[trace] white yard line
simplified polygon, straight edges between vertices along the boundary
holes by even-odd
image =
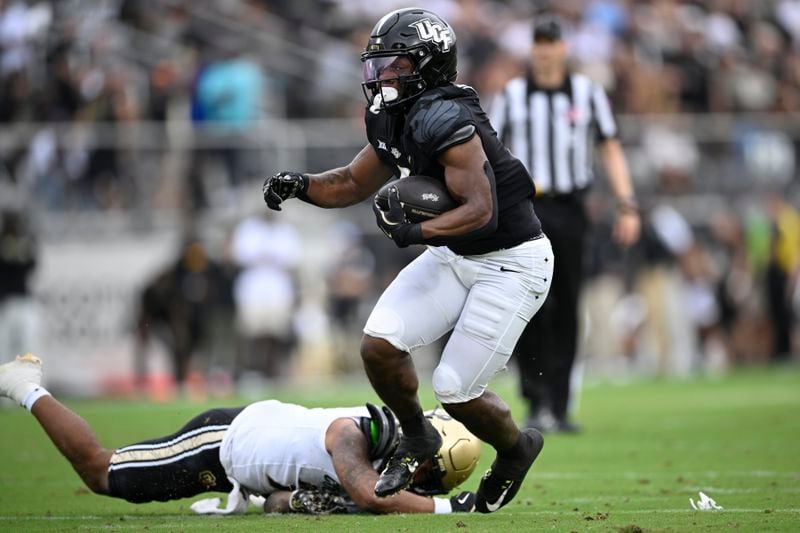
[[[629,479],[674,477],[679,476],[686,479],[707,477],[712,478],[732,477],[777,478],[793,478],[800,481],[800,472],[785,472],[758,470],[744,471],[706,471],[686,472],[678,470],[666,470],[655,472],[640,472],[634,471],[612,472],[596,472],[592,473],[582,472],[541,472],[533,470],[531,479],[573,479],[577,480],[604,479],[617,479],[622,478]]]
[[[106,521],[113,522],[113,527],[125,527],[127,521],[148,520],[163,518],[175,519],[186,518],[203,518],[198,515],[192,515],[176,514],[172,515],[156,514],[151,516],[143,515],[117,515],[112,514],[103,516],[86,515],[80,516],[0,516],[0,521],[4,522],[25,521],[82,521]],[[687,503],[687,508],[673,509],[606,509],[600,512],[612,515],[659,514],[692,514],[700,512],[692,510]],[[764,508],[727,508],[717,511],[703,511],[704,514],[756,513],[763,514],[800,514],[800,508],[775,508],[766,513]],[[513,515],[543,515],[548,516],[592,513],[596,511],[587,509],[578,511],[554,511],[548,510],[532,511],[513,509]],[[209,523],[215,519],[211,518]],[[169,527],[174,527],[174,523]],[[152,528],[157,526],[147,526]]]

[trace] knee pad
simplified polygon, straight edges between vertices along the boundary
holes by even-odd
[[[433,373],[432,380],[432,384],[435,396],[437,400],[444,404],[462,403],[471,399],[463,389],[464,386],[460,375],[451,367],[445,364],[440,364]]]

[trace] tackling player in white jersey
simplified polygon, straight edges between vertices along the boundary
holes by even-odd
[[[101,446],[88,423],[41,388],[42,364],[38,357],[28,354],[0,366],[0,393],[30,410],[55,445],[93,492],[138,503],[174,500],[208,492],[229,492],[226,508],[219,508],[219,499],[197,501],[191,509],[204,514],[225,514],[245,512],[252,496],[263,497],[264,512],[298,512],[314,514],[365,511],[377,513],[429,513],[468,512],[474,509],[475,495],[466,491],[450,498],[429,498],[436,494],[445,494],[468,478],[478,462],[481,442],[443,411],[428,413],[429,419],[442,435],[443,445],[436,457],[419,468],[409,489],[392,498],[378,498],[373,491],[379,472],[395,449],[399,440],[399,424],[387,407],[309,408],[268,399],[242,408],[214,408],[195,417],[175,434],[111,450]]]

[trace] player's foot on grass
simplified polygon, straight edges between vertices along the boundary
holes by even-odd
[[[40,359],[32,354],[29,353],[23,356],[16,356],[15,360],[0,365],[0,395],[10,398],[22,406],[28,393],[35,388],[40,385],[42,377],[42,364]]]
[[[393,495],[409,486],[418,467],[427,460],[434,458],[442,444],[442,437],[429,422],[426,427],[426,434],[421,437],[402,437],[394,453],[387,463],[376,484],[374,491],[376,496],[383,497]]]
[[[515,497],[528,471],[543,447],[544,440],[540,432],[532,428],[526,428],[521,431],[523,441],[521,453],[515,457],[504,457],[499,454],[481,480],[476,495],[475,507],[478,512],[485,513],[494,512],[506,505]]]
[[[558,430],[558,420],[549,409],[544,408],[532,412],[525,422],[525,427],[537,429],[541,432],[554,432]]]
[[[582,432],[582,427],[578,424],[574,422],[567,419],[559,419],[556,431],[560,433],[576,434]]]
[[[523,427],[530,428],[534,428],[543,433],[565,433],[574,434],[582,432],[581,426],[564,417],[556,417],[549,408],[543,408],[542,409],[532,410]]]

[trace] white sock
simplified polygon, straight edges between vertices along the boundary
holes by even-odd
[[[41,397],[46,396],[50,396],[50,393],[43,387],[39,385],[31,384],[34,387],[26,393],[23,400],[20,404],[24,407],[30,412],[33,406]]]
[[[434,514],[447,514],[452,513],[452,505],[449,499],[441,498],[433,498],[434,506]]]

